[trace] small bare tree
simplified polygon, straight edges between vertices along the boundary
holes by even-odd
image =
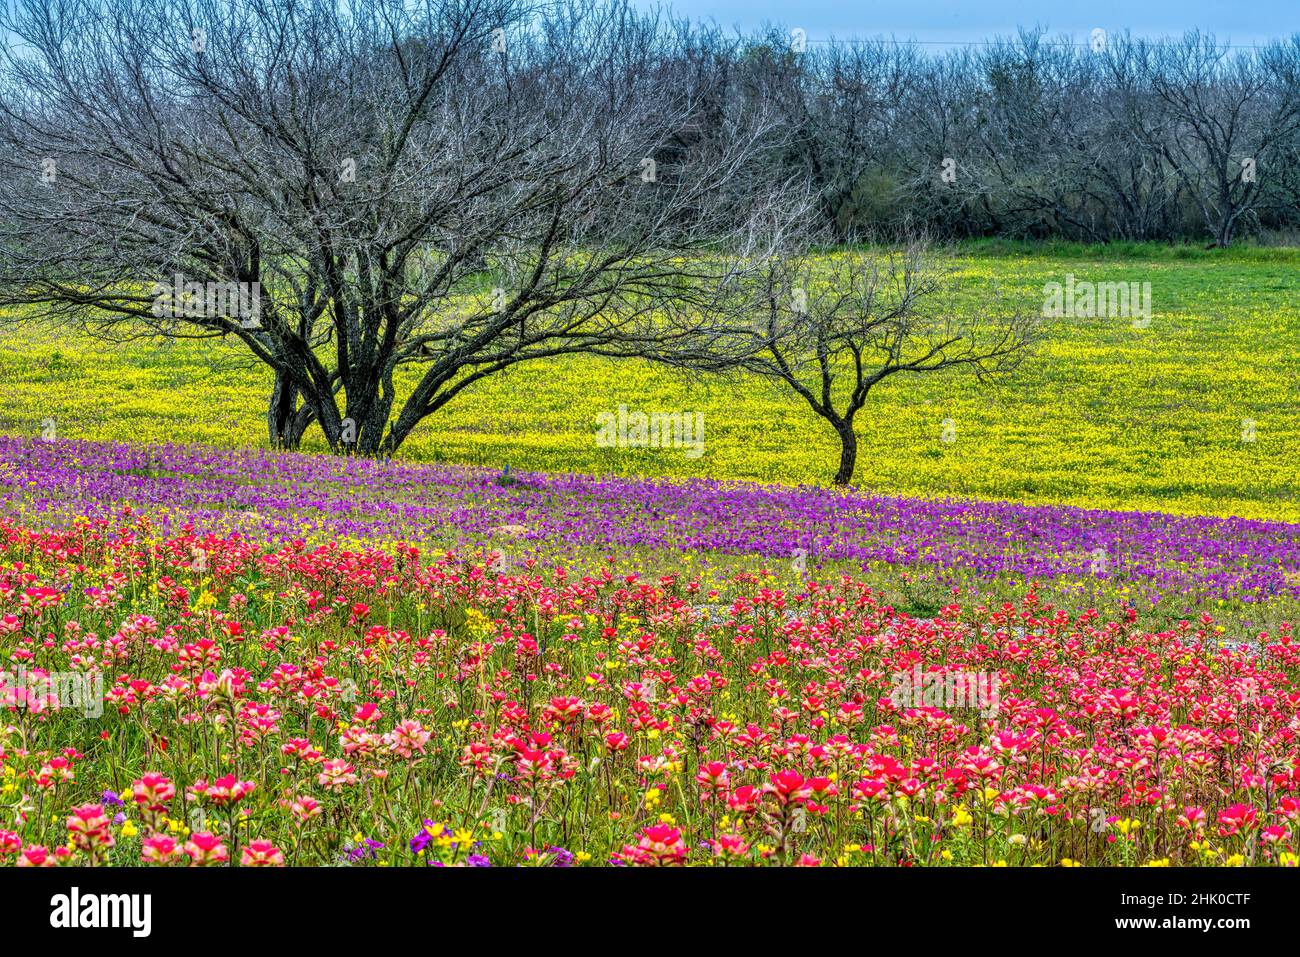
[[[834,484],[849,484],[856,468],[858,441],[855,420],[876,385],[896,374],[939,374],[969,371],[982,379],[1013,370],[1035,338],[1036,316],[999,308],[984,315],[968,317],[957,310],[950,295],[957,289],[949,265],[924,240],[916,239],[891,249],[858,249],[833,255],[802,253],[771,259],[763,268],[764,281],[738,292],[751,299],[750,322],[743,326],[714,324],[702,338],[696,329],[692,341],[656,358],[694,372],[747,372],[788,388],[834,429],[842,447]]]

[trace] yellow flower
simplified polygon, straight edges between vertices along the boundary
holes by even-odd
[[[129,838],[133,837],[138,834],[138,830],[132,821],[128,820],[123,823],[121,830],[122,837]]]

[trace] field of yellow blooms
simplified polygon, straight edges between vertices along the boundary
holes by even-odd
[[[969,378],[890,379],[875,390],[860,420],[862,448],[854,484],[877,491],[1295,520],[1300,518],[1293,464],[1300,455],[1300,269],[1299,250],[1243,249],[1210,252],[1187,247],[1024,247],[1002,244],[966,247],[957,262],[964,285],[960,307],[976,312],[993,292],[1027,311],[1041,312],[1046,282],[1083,281],[1150,282],[1153,317],[1144,329],[1123,318],[1047,319],[1039,350],[1015,374],[987,387]],[[660,367],[579,357],[522,367],[480,384],[421,428],[401,450],[405,458],[547,472],[722,478],[825,484],[834,470],[836,438],[803,404],[756,381],[688,383]],[[268,390],[267,373],[221,345],[136,343],[108,348],[87,338],[0,326],[0,433],[35,436],[52,419],[59,438],[204,443],[225,447],[264,444],[263,406]],[[595,418],[622,405],[648,412],[701,412],[704,423],[705,454],[692,458],[681,449],[599,448]],[[308,437],[307,448],[323,447],[318,431]]]

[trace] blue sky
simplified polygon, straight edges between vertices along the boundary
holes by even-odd
[[[789,0],[672,0],[664,4],[677,13],[748,31],[772,22],[804,29],[811,40],[879,36],[926,41],[965,42],[1014,33],[1017,27],[1045,27],[1052,35],[1067,34],[1084,43],[1094,27],[1152,37],[1181,33],[1194,27],[1213,34],[1221,40],[1250,45],[1300,32],[1300,0],[1031,0]],[[653,0],[634,0],[645,9],[657,5]]]

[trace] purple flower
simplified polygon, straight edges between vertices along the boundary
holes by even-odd
[[[369,860],[377,860],[377,851],[385,847],[383,843],[367,838],[357,845],[345,847],[344,859],[352,863],[359,863]]]
[[[418,854],[422,852],[434,838],[449,833],[446,828],[429,819],[425,819],[419,832],[410,840],[409,845],[412,853]],[[433,828],[440,828],[435,832]]]
[[[597,549],[615,559],[647,550],[754,556],[782,566],[801,552],[811,574],[830,563],[866,569],[890,568],[920,585],[961,589],[962,599],[988,591],[983,582],[1116,583],[1138,601],[1175,616],[1223,600],[1244,604],[1263,603],[1276,596],[1300,597],[1300,523],[953,499],[923,499],[873,494],[864,490],[700,480],[675,481],[574,475],[511,474],[513,482],[501,486],[487,469],[183,445],[142,446],[0,437],[0,467],[14,477],[0,488],[0,506],[45,525],[68,527],[80,517],[111,522],[129,500],[166,535],[182,524],[213,534],[285,541],[344,535],[379,540],[436,540],[442,546],[473,548],[486,542],[501,525],[522,525],[518,560],[570,549]]]
[[[559,867],[569,867],[573,864],[574,856],[571,852],[563,848],[557,846],[548,847],[548,854],[552,855],[553,859],[550,866]]]

